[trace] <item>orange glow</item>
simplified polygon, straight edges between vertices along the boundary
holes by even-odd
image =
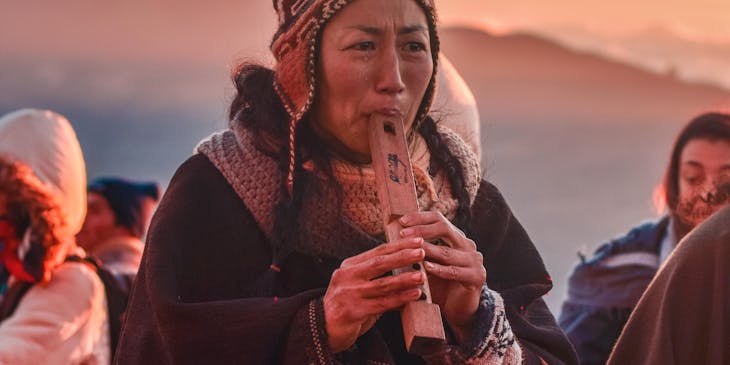
[[[463,16],[484,17],[499,19],[508,26],[523,28],[535,28],[565,24],[596,27],[605,31],[622,32],[635,30],[658,24],[667,24],[686,29],[703,36],[730,39],[730,2],[722,0],[683,0],[673,1],[649,0],[638,2],[623,0],[604,2],[573,0],[559,0],[546,2],[539,0],[525,0],[518,3],[508,1],[436,0],[441,17]]]

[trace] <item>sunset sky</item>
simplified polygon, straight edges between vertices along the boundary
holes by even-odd
[[[215,1],[201,5],[200,1],[182,0],[133,0],[121,2],[102,2],[87,0],[70,0],[51,2],[35,0],[21,1],[2,0],[0,16],[0,47],[12,53],[26,52],[59,56],[105,58],[139,58],[157,60],[181,56],[196,59],[225,58],[235,54],[265,53],[267,41],[272,33],[275,19],[270,0]],[[495,29],[528,29],[537,31],[555,29],[582,29],[588,32],[623,35],[660,27],[683,37],[699,41],[717,42],[730,44],[730,0],[650,0],[634,1],[558,0],[548,1],[536,0],[508,1],[480,0],[436,0],[442,21],[447,24],[460,21],[486,24]]]
[[[92,96],[134,94],[133,88],[142,84],[124,74],[144,70],[151,74],[184,73],[197,82],[224,89],[228,70],[240,60],[269,60],[268,43],[275,26],[275,17],[270,0],[214,1],[203,5],[197,0],[132,0],[120,2],[102,2],[87,0],[69,0],[54,2],[36,0],[20,1],[0,0],[0,49],[3,55],[0,64],[11,77],[36,80],[51,86],[67,83],[74,68],[103,68],[109,76]],[[464,23],[484,27],[493,32],[527,31],[552,38],[574,48],[599,54],[661,73],[671,71],[688,80],[710,83],[730,89],[730,0],[654,0],[634,1],[556,0],[547,2],[539,0],[507,1],[481,0],[437,0],[442,25]],[[207,104],[211,101],[190,91],[175,97]],[[24,91],[15,89],[15,94],[2,96],[22,100]],[[184,83],[192,80],[166,80],[165,83]],[[16,80],[12,83],[5,81],[6,88],[22,81]],[[222,91],[215,100],[225,97]]]
[[[608,32],[620,33],[640,30],[644,28],[659,25],[669,26],[704,37],[730,39],[730,2],[723,0],[646,0],[634,1],[624,0],[608,1],[586,0],[557,0],[551,1],[531,0],[509,1],[437,0],[443,20],[462,17],[481,18],[509,27],[537,29],[558,26],[582,26]]]

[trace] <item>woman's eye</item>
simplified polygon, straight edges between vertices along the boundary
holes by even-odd
[[[406,50],[410,52],[416,52],[425,51],[426,47],[424,43],[418,42],[408,42],[405,47]]]
[[[359,51],[366,51],[373,50],[375,47],[373,42],[360,42],[352,46],[352,48]]]

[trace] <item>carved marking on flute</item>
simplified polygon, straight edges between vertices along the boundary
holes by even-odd
[[[389,178],[393,181],[400,184],[409,184],[407,171],[405,169],[405,164],[400,159],[397,154],[393,153],[389,153],[387,158],[388,162],[388,166]],[[399,174],[399,169],[403,170],[403,174]]]

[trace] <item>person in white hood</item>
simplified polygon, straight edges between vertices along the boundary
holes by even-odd
[[[443,117],[441,121],[459,135],[482,163],[481,128],[481,121],[475,97],[466,82],[445,55],[439,54],[439,69],[434,98],[433,109]]]
[[[83,258],[86,253],[75,244],[74,236],[80,229],[84,220],[86,205],[86,174],[82,152],[74,131],[66,118],[54,112],[27,109],[14,112],[0,118],[0,364],[45,364],[109,364],[110,355],[106,301],[104,287],[93,267],[81,261],[68,258]]]

